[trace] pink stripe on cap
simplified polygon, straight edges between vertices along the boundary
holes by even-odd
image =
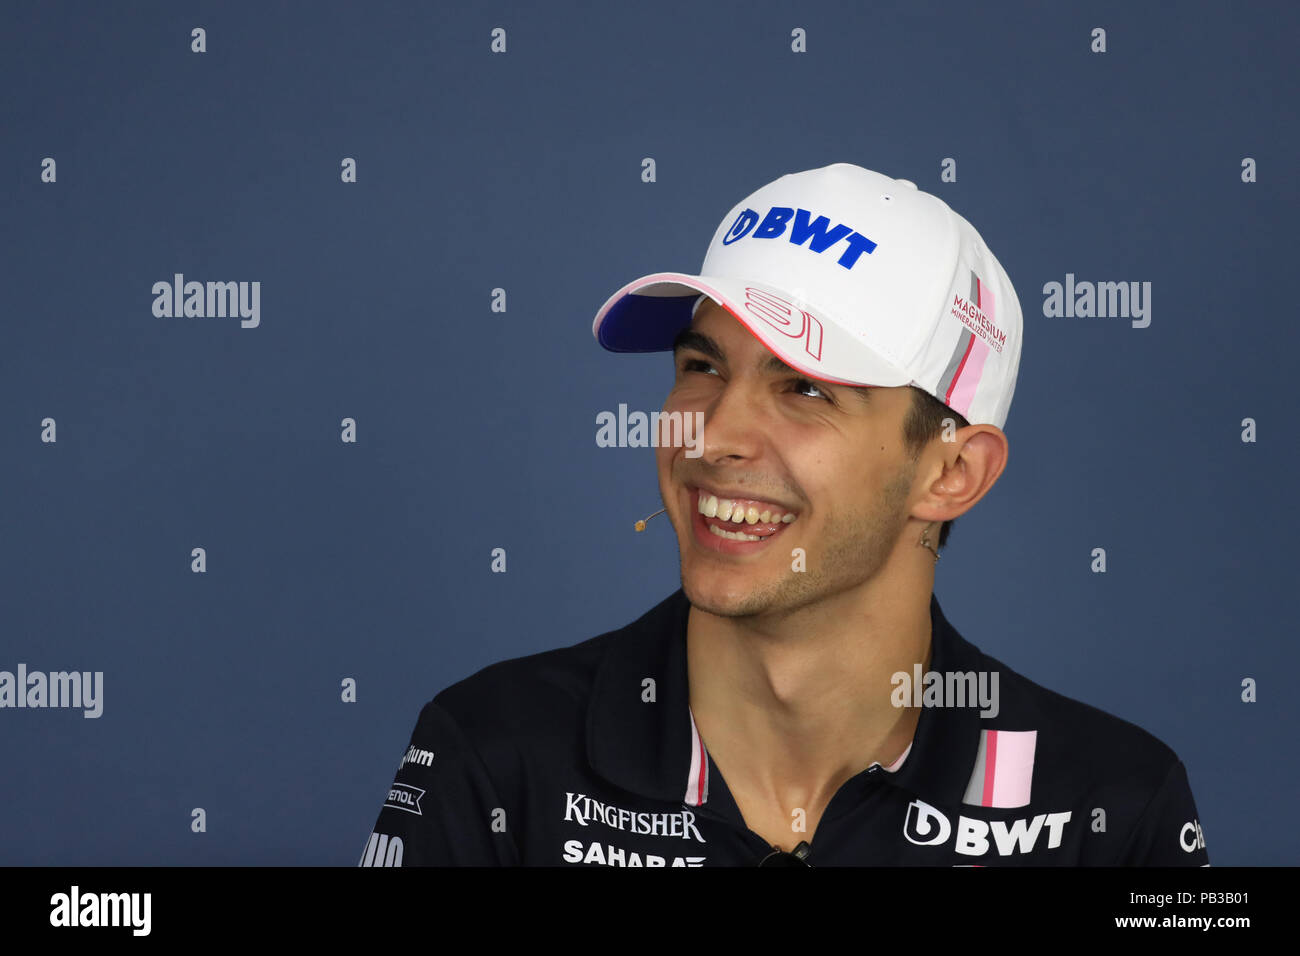
[[[969,411],[975,397],[983,372],[986,360],[991,351],[988,345],[977,337],[973,337],[970,348],[957,374],[954,386],[949,393],[948,405],[965,417]]]
[[[990,346],[978,336],[973,336],[971,345],[949,388],[946,403],[965,417],[968,415],[983,375],[986,362],[991,352]],[[995,298],[989,286],[972,273],[974,304],[991,320],[996,320]]]

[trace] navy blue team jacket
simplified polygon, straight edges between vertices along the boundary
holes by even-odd
[[[773,849],[749,829],[699,736],[689,709],[686,650],[687,599],[680,589],[633,623],[576,645],[497,663],[442,691],[424,706],[362,856],[361,866],[477,865],[754,866]],[[998,672],[998,713],[982,718],[979,706],[923,707],[912,744],[891,768],[874,764],[843,784],[825,809],[804,859],[811,866],[878,865],[1112,865],[1205,866],[1209,859],[1184,766],[1170,747],[1132,723],[1045,689],[978,650],[948,623],[933,595],[931,672]],[[654,700],[643,700],[647,677],[654,680]]]

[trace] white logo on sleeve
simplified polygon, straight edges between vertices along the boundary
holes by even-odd
[[[1179,838],[1180,847],[1186,852],[1190,853],[1207,848],[1198,818],[1184,824],[1180,831]]]
[[[383,806],[398,809],[418,815],[422,815],[420,801],[426,791],[409,785],[394,783]]]
[[[403,854],[403,842],[401,837],[372,832],[358,866],[363,867],[401,867]]]
[[[434,752],[424,750],[411,746],[400,761],[398,769],[399,773],[409,762],[420,766],[431,767],[434,756]]]

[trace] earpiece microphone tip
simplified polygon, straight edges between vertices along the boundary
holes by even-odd
[[[644,530],[647,524],[647,522],[657,515],[665,513],[666,509],[662,509],[646,518],[637,520],[634,524],[634,529],[636,532],[640,532]]]

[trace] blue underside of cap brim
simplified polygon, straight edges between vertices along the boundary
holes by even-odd
[[[690,324],[692,307],[699,293],[685,296],[648,296],[628,294],[611,306],[598,330],[598,342],[607,350],[619,352],[650,352],[670,350],[678,333]]]

